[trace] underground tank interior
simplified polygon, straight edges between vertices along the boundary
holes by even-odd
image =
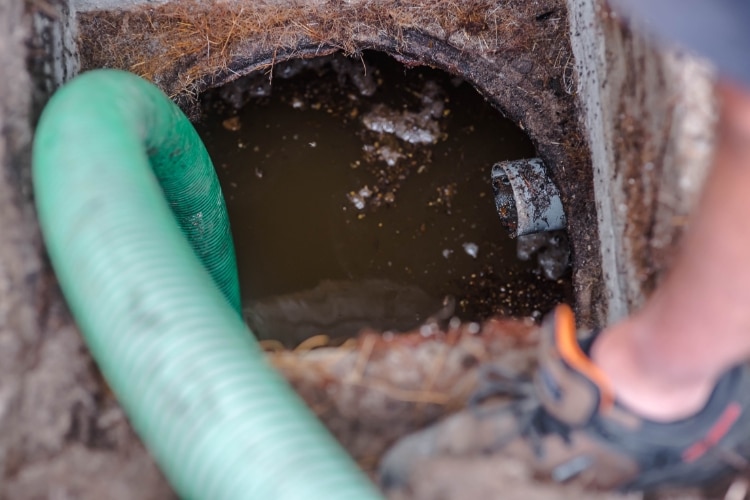
[[[493,163],[536,156],[531,139],[461,78],[426,66],[408,68],[381,52],[365,52],[360,59],[337,54],[313,59],[299,59],[277,64],[269,71],[254,73],[200,95],[202,116],[196,123],[221,180],[233,229],[246,319],[258,338],[293,348],[309,338],[325,335],[333,345],[364,330],[404,332],[426,324],[444,329],[450,321],[478,322],[496,315],[539,318],[557,303],[573,301],[567,239],[565,232],[543,233],[512,240],[498,218],[490,178]]]

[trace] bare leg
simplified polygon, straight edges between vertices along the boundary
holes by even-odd
[[[701,409],[720,375],[734,364],[750,357],[750,92],[728,84],[718,86],[721,109],[716,156],[700,205],[692,220],[673,270],[641,311],[632,317],[604,331],[594,345],[592,358],[609,375],[619,401],[645,417],[665,421],[686,417]]]

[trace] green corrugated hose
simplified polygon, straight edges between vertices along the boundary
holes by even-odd
[[[100,69],[83,74],[57,92],[43,112],[36,133],[33,152],[33,176],[37,208],[46,244],[63,292],[92,353],[133,424],[179,495],[187,499],[380,499],[372,485],[266,359],[238,313],[240,305],[235,259],[223,197],[206,150],[189,121],[156,87],[130,73]]]

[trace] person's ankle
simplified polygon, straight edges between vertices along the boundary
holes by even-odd
[[[639,337],[633,329],[641,327],[636,320],[630,319],[613,326],[599,334],[591,349],[591,358],[609,378],[618,402],[638,415],[649,420],[666,422],[682,419],[695,414],[704,407],[713,389],[715,380],[676,378],[660,368],[660,364],[647,361],[640,351],[645,347],[638,344]]]

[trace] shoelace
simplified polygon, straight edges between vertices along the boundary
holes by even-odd
[[[536,396],[532,380],[529,376],[510,373],[498,367],[490,365],[480,368],[479,377],[479,389],[470,397],[469,407],[478,418],[502,418],[503,414],[511,413],[517,424],[515,431],[499,437],[486,450],[490,452],[500,450],[518,436],[526,439],[537,458],[543,458],[544,454],[543,444],[545,436],[557,433],[566,443],[570,442],[570,427],[549,414]],[[594,458],[586,455],[580,455],[560,464],[550,471],[553,481],[563,483],[576,476],[594,464]],[[481,406],[482,402],[493,397],[501,397],[510,398],[507,404],[487,410]]]
[[[488,451],[495,451],[504,447],[513,439],[519,436],[525,437],[531,445],[532,449],[537,457],[542,457],[544,452],[542,444],[544,437],[550,434],[559,434],[565,442],[569,442],[570,427],[548,414],[545,410],[536,396],[532,379],[527,375],[511,373],[504,369],[490,364],[479,368],[479,387],[470,398],[469,407],[478,418],[494,418],[510,412],[518,423],[516,431],[505,436],[498,436],[497,440],[488,447]],[[488,410],[482,408],[481,403],[493,397],[503,397],[511,400],[505,405]]]

